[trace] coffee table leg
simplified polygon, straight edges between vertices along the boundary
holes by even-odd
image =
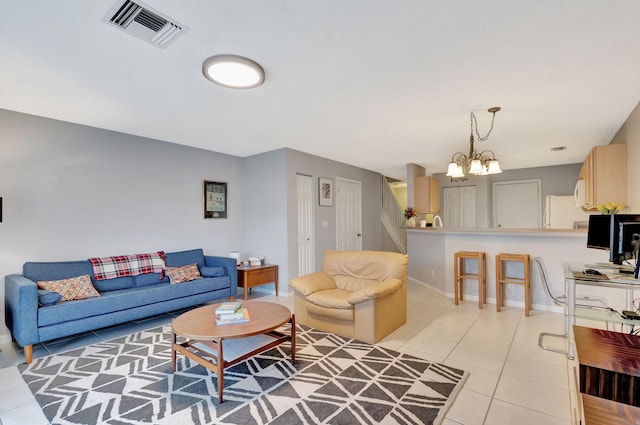
[[[223,403],[223,399],[224,371],[224,365],[223,354],[222,339],[220,339],[216,342],[217,360],[216,358],[217,366],[217,376],[219,399],[219,403]]]
[[[176,335],[173,331],[172,334],[171,339],[171,343],[172,369],[174,373],[176,370],[176,352],[175,345],[177,340],[176,339]]]
[[[296,331],[295,316],[293,313],[291,316],[291,363],[295,365],[296,338]]]

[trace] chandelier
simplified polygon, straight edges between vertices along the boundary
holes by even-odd
[[[477,175],[482,175],[497,174],[502,172],[499,163],[492,150],[486,150],[479,152],[475,151],[474,142],[483,142],[487,140],[492,131],[496,112],[500,111],[501,107],[493,107],[488,109],[488,112],[492,113],[492,118],[489,130],[483,138],[479,136],[477,120],[473,111],[470,115],[471,129],[469,142],[470,148],[468,156],[461,152],[453,154],[452,159],[448,166],[447,176],[454,177],[464,177],[466,173]]]

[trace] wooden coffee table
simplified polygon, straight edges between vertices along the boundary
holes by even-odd
[[[219,303],[194,309],[179,316],[172,321],[172,369],[176,372],[176,356],[178,352],[217,374],[219,402],[223,403],[223,373],[224,369],[247,359],[261,352],[287,341],[291,341],[291,364],[295,363],[295,317],[287,307],[275,303],[256,301],[245,301],[242,306],[249,310],[250,322],[217,326],[215,318],[215,310]],[[272,341],[230,361],[225,361],[223,355],[223,340],[243,338],[261,334],[271,337]],[[289,335],[274,330],[287,323],[291,323],[291,331]],[[177,343],[177,336],[187,337],[187,342]]]

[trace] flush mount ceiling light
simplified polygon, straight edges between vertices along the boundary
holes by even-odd
[[[258,87],[264,82],[265,76],[263,68],[256,62],[244,57],[233,55],[217,55],[209,58],[204,61],[202,70],[205,77],[214,83],[227,88],[240,88],[245,89]]]
[[[498,161],[492,151],[488,150],[477,152],[474,147],[474,142],[483,142],[487,140],[492,131],[496,112],[500,111],[501,107],[493,107],[488,109],[488,112],[492,113],[492,117],[490,129],[484,137],[479,136],[477,120],[473,111],[470,115],[471,127],[471,132],[469,141],[470,145],[470,150],[468,156],[460,152],[454,153],[446,175],[452,177],[464,177],[466,173],[477,175],[482,175],[497,174],[502,172]]]

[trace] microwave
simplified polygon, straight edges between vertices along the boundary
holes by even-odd
[[[587,208],[586,201],[586,188],[584,179],[579,179],[576,183],[574,191],[574,198],[576,202],[576,206],[582,208]]]

